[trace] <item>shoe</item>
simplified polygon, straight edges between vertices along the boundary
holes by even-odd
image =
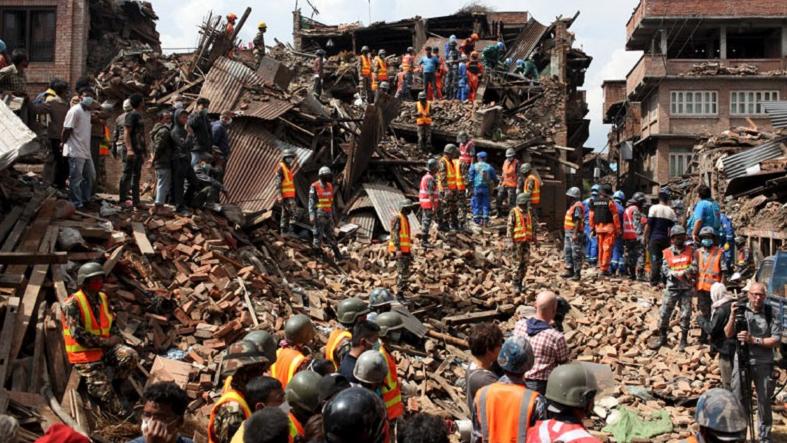
[[[662,347],[667,345],[668,342],[667,331],[666,329],[660,329],[659,332],[660,333],[659,340],[651,346],[648,346],[653,350],[657,350]]]
[[[560,275],[561,278],[571,278],[574,276],[574,272],[570,271],[567,271]]]
[[[686,331],[682,331],[679,345],[678,350],[680,351],[684,351],[687,346],[687,338],[688,332]]]
[[[602,271],[601,275],[606,277],[610,277],[612,274],[611,272],[607,271]]]
[[[576,281],[580,281],[581,279],[581,273],[579,272],[575,272],[572,278],[572,279]]]

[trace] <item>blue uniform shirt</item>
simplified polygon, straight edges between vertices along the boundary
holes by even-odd
[[[484,189],[480,187],[486,187],[487,192],[489,184],[497,182],[497,177],[494,168],[486,162],[478,161],[471,166],[468,172],[468,182],[471,183],[474,189]]]
[[[703,227],[709,226],[713,228],[717,236],[720,234],[721,224],[720,207],[714,200],[708,199],[702,199],[695,206],[691,219],[690,230],[689,232],[693,231],[695,222],[700,219]]]
[[[432,73],[436,72],[437,64],[437,57],[431,57],[423,56],[420,61],[420,63],[423,67],[423,72],[428,73]]]

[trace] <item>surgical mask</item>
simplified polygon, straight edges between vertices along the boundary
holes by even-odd
[[[702,246],[708,248],[712,247],[714,243],[713,239],[709,239],[705,238],[707,239],[702,239],[701,242]]]
[[[141,432],[143,436],[147,433],[150,427],[150,422],[151,424],[152,419],[148,418],[142,418],[140,428],[141,426]]]
[[[81,100],[81,104],[85,106],[85,107],[89,107],[93,105],[94,103],[94,98],[89,96],[85,97],[84,96]]]

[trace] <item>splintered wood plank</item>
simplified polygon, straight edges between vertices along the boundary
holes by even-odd
[[[65,252],[42,253],[26,252],[0,252],[0,264],[5,265],[27,265],[50,264],[56,263],[61,264],[67,263],[67,253]]]
[[[20,244],[15,250],[15,252],[47,252],[48,249],[41,250],[39,247],[43,239],[42,233],[46,232],[51,223],[55,208],[55,199],[47,199],[41,206],[37,216],[29,226]],[[11,265],[6,269],[6,273],[13,274],[24,274],[28,268],[27,264]],[[4,250],[4,252],[10,252],[10,250]]]
[[[2,332],[0,335],[0,386],[4,386],[7,378],[10,361],[9,355],[11,348],[11,340],[13,336],[16,324],[16,319],[19,307],[20,301],[19,297],[10,297],[7,301],[5,317]],[[0,407],[0,413],[4,413],[5,409]]]
[[[125,248],[125,244],[126,243],[122,244],[112,252],[108,260],[104,263],[103,268],[105,275],[109,275],[112,271],[119,260]]]
[[[2,223],[0,223],[0,241],[4,240],[8,234],[17,222],[23,211],[23,206],[17,206],[12,209],[10,213],[3,218]]]
[[[155,253],[155,252],[148,238],[147,239],[146,231],[144,225],[140,222],[132,222],[133,235],[141,253],[147,255],[151,255]]]

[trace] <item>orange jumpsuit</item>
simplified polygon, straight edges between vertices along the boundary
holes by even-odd
[[[621,223],[616,206],[613,200],[605,197],[594,199],[589,218],[589,223],[592,231],[596,233],[598,244],[598,258],[599,269],[603,272],[608,272],[610,267],[613,249],[617,232],[621,230]]]

